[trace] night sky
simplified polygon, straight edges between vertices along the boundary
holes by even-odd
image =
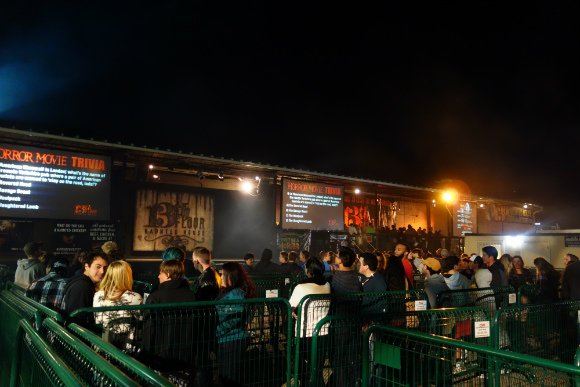
[[[580,228],[580,204],[578,188],[580,129],[580,2],[389,2],[385,5],[333,2],[96,2],[76,1],[67,5],[21,0],[0,3],[0,125],[77,136],[178,150],[433,188],[445,179],[460,179],[476,194],[543,205],[546,211],[538,216],[544,223],[559,223],[561,227]]]

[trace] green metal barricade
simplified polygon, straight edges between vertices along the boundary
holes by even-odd
[[[571,365],[577,348],[580,343],[578,338],[579,328],[579,321],[580,301],[566,301],[545,305],[527,305],[508,308],[497,311],[494,317],[494,348],[507,349],[513,352],[559,361]]]
[[[533,305],[538,304],[538,300],[540,295],[541,289],[541,285],[537,284],[532,285],[521,285],[518,290],[517,301],[518,299],[517,305]]]
[[[41,319],[51,318],[58,322],[63,323],[64,319],[61,314],[52,309],[49,308],[19,293],[12,293],[16,298],[28,304],[35,309],[39,314],[40,312]]]
[[[104,341],[99,337],[85,328],[73,323],[67,326],[68,330],[111,364],[136,381],[142,386],[164,386],[168,387],[175,386],[170,381],[164,378],[132,357],[121,351],[111,344]]]
[[[52,319],[45,319],[43,322],[43,329],[46,333],[45,341],[48,342],[52,352],[57,354],[81,381],[83,385],[112,386],[139,386],[139,383],[133,380],[108,362],[89,347],[78,339]]]
[[[488,288],[473,288],[461,290],[446,290],[438,294],[437,301],[441,307],[485,307],[492,315],[498,309],[517,304],[517,295],[512,286],[499,286]]]
[[[278,290],[278,296],[282,298],[289,299],[292,290],[298,282],[299,277],[287,274],[271,273],[249,273],[249,275],[256,287],[257,297],[266,297],[266,292],[269,290]]]
[[[225,386],[237,382],[250,386],[290,384],[290,350],[289,345],[290,326],[289,320],[290,308],[287,300],[277,298],[267,299],[263,298],[237,301],[220,301],[79,309],[71,314],[71,320],[86,321],[88,315],[96,312],[122,314],[123,318],[111,320],[111,324],[101,329],[105,338],[119,348],[125,349],[145,365],[159,372],[170,381],[178,383],[192,383],[192,377],[211,379],[216,369]],[[89,330],[100,335],[100,326],[86,325]]]
[[[13,293],[17,293],[23,295],[27,295],[28,289],[22,287],[18,285],[13,282],[7,282],[5,287],[7,291],[9,291]]]
[[[16,337],[17,344],[15,350],[14,360],[11,367],[5,367],[12,370],[10,384],[11,387],[36,387],[40,386],[69,387],[77,387],[83,384],[66,365],[63,359],[53,353],[47,342],[40,337],[40,336],[28,322],[20,319]],[[7,383],[2,385],[7,387]]]
[[[366,330],[363,341],[364,345],[362,353],[362,386],[486,386],[490,387],[517,386],[580,386],[580,368],[548,360],[542,360],[532,357],[433,335],[385,326],[375,325]],[[463,353],[469,362],[458,365],[457,356]]]
[[[24,319],[37,328],[41,319],[40,314],[33,308],[27,304],[17,299],[14,294],[5,290],[0,293],[0,318],[2,329],[0,329],[0,386],[8,386],[10,379],[10,369],[14,359],[14,355],[17,344],[15,333],[17,331],[20,320]]]

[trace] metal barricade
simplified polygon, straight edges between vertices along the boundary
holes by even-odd
[[[10,387],[34,387],[38,386],[73,387],[81,386],[82,382],[76,377],[71,369],[67,366],[62,358],[54,354],[47,342],[40,337],[40,336],[28,322],[24,320],[19,320],[19,328],[16,335],[16,345],[15,349],[14,360],[10,367],[6,367],[11,373]],[[7,387],[7,383],[2,385]]]
[[[282,298],[289,299],[291,292],[299,280],[299,276],[295,276],[287,274],[269,273],[249,273],[249,275],[256,287],[257,297],[266,297],[266,292],[269,290],[278,290],[278,296]]]
[[[490,314],[483,308],[460,308],[458,309],[430,310],[399,313],[385,313],[333,316],[328,316],[319,321],[312,333],[311,346],[307,347],[300,352],[301,357],[295,359],[295,380],[301,380],[303,385],[322,385],[323,379],[330,385],[342,385],[353,386],[360,377],[362,364],[361,349],[365,344],[363,335],[367,327],[377,323],[393,326],[399,326],[398,319],[403,318],[407,323],[404,329],[430,333],[439,333],[447,337],[460,339],[468,342],[479,343],[490,346],[491,342],[489,335]],[[487,337],[478,338],[475,332],[480,323],[488,324]],[[457,353],[457,362],[468,362],[463,353]],[[300,338],[303,343],[308,344],[307,340]]]
[[[534,285],[521,285],[518,289],[517,301],[517,305],[533,305],[538,304],[538,299],[540,295],[541,289],[541,285],[536,284]]]
[[[517,296],[512,286],[497,286],[499,287],[481,288],[473,288],[461,290],[446,290],[438,294],[437,301],[441,307],[485,307],[492,315],[498,309],[517,304]]]
[[[71,321],[86,321],[87,313],[123,313],[125,317],[115,320],[102,330],[105,339],[172,381],[178,383],[192,382],[192,377],[211,378],[216,369],[224,385],[239,383],[250,386],[290,384],[290,339],[290,307],[287,300],[276,298],[267,298],[236,301],[222,301],[92,308],[83,308],[71,313]],[[86,324],[85,328],[99,334],[100,330],[98,326]]]
[[[51,318],[58,322],[63,323],[64,319],[61,314],[54,310],[49,308],[46,306],[41,304],[34,300],[19,293],[12,293],[16,298],[28,304],[35,309],[39,314],[40,312],[41,319]]]
[[[457,386],[486,386],[490,387],[519,386],[580,386],[580,369],[573,366],[482,346],[418,332],[410,332],[402,329],[385,326],[373,325],[366,331],[364,337],[362,380],[362,386]],[[458,365],[456,358],[457,353],[464,353],[470,362]]]
[[[13,293],[18,293],[22,295],[27,295],[28,289],[22,287],[18,285],[13,282],[7,282],[5,286],[5,289]]]
[[[578,337],[579,329],[578,319],[580,308],[580,301],[565,301],[556,303],[541,305],[526,305],[498,310],[494,317],[494,347],[501,349],[508,349],[513,352],[559,361],[568,364],[572,364],[575,353],[580,342]]]

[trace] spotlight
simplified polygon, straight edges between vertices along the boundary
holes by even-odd
[[[355,190],[355,194],[360,194],[360,189],[356,188]]]
[[[482,203],[480,203],[479,206],[480,208],[484,208],[484,204]]]
[[[151,164],[149,166],[150,171],[151,170],[155,167]]]
[[[526,204],[524,204],[523,208],[526,209],[528,208],[528,205]]]
[[[223,171],[218,175],[218,179],[221,181],[225,180],[224,179],[224,175]]]
[[[200,169],[197,173],[197,177],[201,180],[205,179],[205,176],[204,176],[202,171]]]

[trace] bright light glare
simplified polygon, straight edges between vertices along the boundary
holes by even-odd
[[[529,208],[528,207],[528,205],[526,204],[522,207],[525,209]]]
[[[248,181],[244,181],[242,184],[242,188],[246,193],[250,193],[253,187],[253,185],[252,183]]]
[[[448,202],[452,200],[453,197],[451,193],[449,192],[445,192],[443,196],[443,199]]]
[[[482,202],[479,206],[480,208],[484,208],[484,204]]]
[[[356,188],[358,189],[355,189],[355,194],[359,194],[360,193],[360,189]]]
[[[519,247],[521,246],[523,242],[523,238],[522,236],[518,236],[512,237],[513,236],[508,236],[506,240],[509,244],[510,246],[515,247]]]
[[[152,170],[154,167],[151,163],[149,166],[149,170],[150,168]]]

